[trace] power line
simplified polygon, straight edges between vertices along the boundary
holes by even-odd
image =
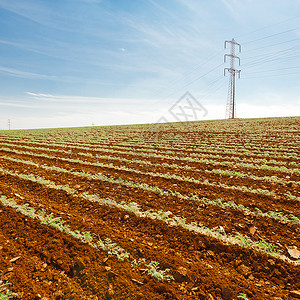
[[[207,72],[204,74],[203,74],[191,81],[189,83],[182,87],[180,88],[184,88],[188,86],[202,78],[206,76],[223,65],[225,63],[222,63],[220,64],[212,69],[211,69]]]
[[[300,52],[300,45],[296,47],[294,47],[291,49],[283,50],[273,53],[273,55],[269,55],[268,57],[264,57],[255,59],[254,60],[242,65],[243,67],[247,66],[248,67],[252,67],[258,65],[264,64],[270,62],[279,61],[283,59],[288,60],[286,59],[297,58],[300,56],[294,55],[298,53],[298,50],[291,53],[289,53],[287,52],[297,49],[298,47]]]
[[[240,38],[246,36],[253,34],[251,33],[259,32],[267,28],[276,26],[277,25],[286,23],[294,19],[300,18],[297,15],[296,17],[292,17],[279,22],[274,23],[266,26],[261,27],[257,29],[244,34],[239,36],[236,36],[235,39],[238,38]]]
[[[181,82],[184,79],[189,75],[193,73],[198,70],[204,66],[214,58],[218,56],[222,51],[223,53],[223,49],[220,51],[219,51],[212,55],[208,57],[205,61],[200,64],[196,65],[194,68],[187,72],[186,72],[176,79],[175,79],[168,83],[168,87],[163,87],[169,89],[173,89],[173,87],[177,87],[177,83]],[[209,70],[208,72],[204,74],[199,76],[194,80],[192,82],[185,85],[180,88],[181,89],[187,86],[188,86],[199,79],[204,77],[213,71],[217,68],[221,66],[220,65],[216,67],[213,67],[215,68]],[[153,97],[155,97],[161,94],[161,91],[160,91],[153,95]],[[159,100],[165,99],[169,96],[166,96]]]
[[[255,67],[281,60],[285,61],[290,60],[295,58],[298,51],[297,50],[300,46],[298,45],[281,50],[249,57],[245,57],[246,62],[241,66],[248,68],[255,68]],[[190,74],[196,75],[194,73],[210,62],[224,50],[221,50],[208,57],[205,61],[197,65],[189,71],[184,73],[182,76],[172,81],[167,85],[167,89],[173,89],[173,85],[176,89],[168,95],[155,101],[157,102],[169,98],[175,94],[180,90],[189,86],[213,72],[223,65],[223,63],[216,66],[210,69],[206,72],[192,79],[186,84],[179,86],[177,85]],[[234,79],[230,78],[229,92],[228,95],[229,103],[233,103],[233,116],[235,113],[235,100],[233,101],[235,94],[235,76],[232,74],[240,74],[240,70],[236,70],[233,65],[233,68],[226,68],[226,69]],[[300,28],[298,27],[264,36],[244,43],[247,45],[263,40],[286,34],[294,31]],[[279,45],[292,43],[300,40],[299,38],[295,38],[286,41],[282,41],[261,47],[255,48],[251,52],[269,48]],[[246,73],[246,79],[254,78],[256,77],[248,77],[247,74],[256,74],[279,71],[293,69],[297,68],[295,67],[290,68],[289,67],[267,70],[260,72],[256,72]],[[216,87],[221,78],[218,78],[212,82],[207,87],[208,90]],[[233,53],[225,55],[231,57],[231,60],[238,59],[238,57],[234,57]],[[257,77],[260,78],[273,77],[274,75],[269,76]],[[274,26],[270,25],[263,28],[263,29]],[[290,20],[289,18],[287,21],[276,23],[280,24]],[[288,73],[281,75],[295,74],[293,73]],[[259,29],[252,32],[257,32],[262,29]],[[161,95],[161,92],[157,93]],[[235,70],[234,73],[231,71]]]
[[[300,38],[295,38],[297,39],[287,40],[289,41],[284,41],[277,43],[269,45],[267,45],[262,47],[251,49],[247,49],[252,52],[263,49],[275,46],[282,44],[284,44],[296,41],[300,41]]]
[[[207,98],[215,93],[219,90],[224,86],[225,86],[225,81],[221,82],[217,85],[217,87],[212,90],[213,91],[207,93],[200,98],[202,100],[206,99]],[[222,75],[221,78],[224,78]]]
[[[291,29],[281,32],[270,35],[260,38],[246,42],[242,43],[246,45],[247,44],[253,43],[254,42],[263,40],[269,38],[283,34],[294,31],[300,29],[300,27],[295,28]]]
[[[215,70],[219,68],[223,64],[217,65],[219,66],[214,67],[207,72],[198,76],[187,83],[179,87],[176,85],[188,76],[188,75],[192,74],[204,66],[209,62],[219,55],[219,54],[225,50],[221,50],[210,56],[202,63],[196,66],[192,69],[190,71],[186,72],[181,76],[179,78],[175,79],[168,84],[167,89],[173,89],[173,87],[176,87],[176,91],[187,87],[199,80],[203,78]],[[295,55],[295,52],[290,54],[285,54],[285,52],[292,51],[292,49],[299,47],[295,46],[290,48],[278,51],[276,51],[266,58],[262,56],[265,54],[262,54],[244,59],[249,61],[241,66],[251,68],[261,64],[270,63],[274,61],[277,61],[281,59],[291,59],[294,57],[289,55]],[[258,41],[291,32],[296,30],[300,28],[295,28],[269,35],[253,40],[244,43],[246,44],[255,43],[253,42]],[[285,41],[262,47],[254,49],[253,51],[259,50],[265,48],[272,47],[277,45],[291,42],[300,40],[300,39],[295,39],[291,40]],[[175,91],[164,97],[157,100],[157,102],[162,100],[167,99],[178,92]],[[298,18],[296,17],[290,18],[284,21],[276,23],[275,25],[287,22],[292,19]],[[258,29],[252,32],[257,32],[269,27],[272,27],[274,24],[263,27],[262,29]],[[257,57],[257,59],[252,61],[250,60]],[[157,95],[161,95],[161,92],[158,92]]]
[[[284,73],[271,75],[261,76],[255,76],[249,77],[245,76],[247,77],[244,76],[242,79],[242,80],[253,79],[265,78],[274,77],[280,77],[288,75],[300,74],[300,71],[298,72]]]
[[[300,66],[293,66],[295,67],[290,67],[275,69],[267,70],[263,71],[251,72],[249,73],[248,71],[247,75],[250,74],[257,74],[269,72],[280,71],[284,70],[295,69],[299,68],[300,70]]]
[[[298,46],[295,46],[285,49],[271,52],[267,53],[269,55],[276,55],[282,52],[285,52],[293,50],[296,48],[299,48],[300,50],[300,45],[296,45]],[[245,60],[246,60],[258,57],[264,56],[267,55],[264,53],[262,54],[257,55],[244,58],[242,59]],[[252,53],[252,50],[251,51]]]
[[[250,63],[243,65],[244,69],[246,65],[246,67],[247,69],[252,68],[266,64],[268,64],[276,62],[279,63],[277,62],[287,63],[288,60],[293,60],[296,58],[298,58],[298,56],[295,56],[291,54],[289,54],[289,55],[277,57],[278,58],[268,59],[269,58],[261,59],[261,60]]]
[[[221,67],[224,63],[222,63],[207,71],[206,73],[202,74],[186,84],[177,88],[175,91],[164,97],[157,100],[158,101],[153,102],[154,104],[163,100],[167,99],[177,93],[178,91],[183,89],[189,86],[194,83],[200,79],[204,78],[204,77]],[[219,80],[221,78],[223,78],[223,76],[219,76],[221,77],[216,80]]]
[[[278,59],[274,59],[267,61],[261,62],[263,63],[247,66],[248,67],[243,69],[245,70],[254,69],[261,67],[263,65],[274,65],[274,62],[279,63],[277,62],[286,63],[284,64],[288,63],[288,61],[294,62],[294,59],[298,56],[291,56],[293,57],[289,57],[284,60],[283,59],[283,58]]]

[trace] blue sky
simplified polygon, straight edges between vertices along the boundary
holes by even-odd
[[[242,47],[242,52],[237,54],[241,60],[241,78],[237,82],[237,117],[255,117],[300,115],[300,0],[294,0],[163,0],[5,0],[0,0],[0,128],[6,130],[9,118],[13,128],[31,128],[77,126],[155,122],[162,117],[169,121],[175,121],[169,109],[188,91],[204,106],[208,114],[198,114],[196,119],[211,119],[224,118],[229,76],[223,77],[223,69],[229,66],[229,62],[223,63],[224,55],[230,51],[224,48],[224,41],[234,38]]]

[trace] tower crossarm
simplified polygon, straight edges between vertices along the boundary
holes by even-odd
[[[235,45],[239,47],[239,52],[241,52],[241,45],[238,43],[233,39],[231,41],[227,41],[227,39],[224,44],[224,48],[226,49],[227,47],[227,43],[232,44],[230,45]]]
[[[239,66],[240,64],[240,58],[238,56],[231,54],[225,54],[224,57],[224,62],[226,62],[226,57],[230,57],[232,59],[238,59],[239,61]]]
[[[232,74],[238,74],[240,79],[240,74],[241,70],[239,70],[232,68],[224,68],[224,77],[226,75],[226,71],[227,71]]]

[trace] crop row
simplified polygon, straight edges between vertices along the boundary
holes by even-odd
[[[242,143],[246,146],[254,143],[261,144],[262,148],[266,144],[272,143],[283,148],[290,145],[294,145],[283,139],[281,135],[277,134],[274,136],[269,135],[272,130],[270,130],[267,135],[260,131],[256,133],[245,131],[243,133],[243,137],[233,139],[231,132],[221,132],[221,136],[216,134],[218,132],[213,130],[212,134],[207,135],[197,128],[201,128],[200,124],[197,126],[186,127],[191,129],[187,130],[182,126],[175,126],[174,131],[172,132],[164,132],[165,142],[168,142],[168,136],[170,136],[170,141],[174,142],[174,140],[182,141],[191,140],[195,140],[197,143],[197,137],[202,134],[202,143],[208,138],[215,143],[224,143],[224,137],[228,136],[231,139],[225,139],[227,145]],[[122,141],[122,135],[124,135],[124,131],[117,130],[113,130],[113,128],[96,128],[93,130],[69,130],[67,134],[62,130],[58,131],[52,130],[51,138],[55,140],[62,140],[62,136],[64,140],[83,142],[87,140],[91,142],[91,136],[98,143],[102,141]],[[135,143],[140,140],[140,132],[149,133],[148,137],[151,139],[152,135],[155,141],[155,134],[159,133],[159,130],[155,129],[155,127],[147,126],[139,126],[134,130],[128,130],[129,127],[126,128],[126,136],[130,136]],[[286,132],[287,136],[289,135],[295,139],[295,134],[298,131],[295,129],[294,131]],[[179,130],[183,132],[185,136],[181,136]],[[31,135],[31,137],[38,138],[38,135]],[[40,138],[47,137],[44,135],[40,135]]]
[[[275,192],[264,189],[257,188],[255,189],[250,186],[240,186],[232,185],[230,186],[226,184],[215,182],[211,182],[207,179],[203,180],[196,179],[192,177],[182,176],[167,173],[149,172],[145,172],[123,166],[116,166],[112,164],[94,163],[83,161],[78,159],[58,158],[57,157],[44,154],[38,154],[30,152],[21,151],[15,150],[9,150],[11,152],[24,155],[25,154],[37,157],[41,157],[58,160],[69,162],[76,163],[84,165],[91,166],[106,168],[121,171],[125,171],[130,173],[134,173],[147,176],[156,177],[167,179],[174,179],[178,181],[187,182],[207,186],[221,188],[229,190],[233,190],[255,194],[258,194],[266,196],[276,196]],[[299,197],[295,196],[291,194],[287,194],[286,197],[287,199],[300,200]],[[10,160],[16,160],[12,158],[4,156],[1,156],[2,158]]]
[[[99,203],[103,205],[113,206],[131,213],[135,213],[138,217],[146,217],[163,221],[172,226],[178,226],[202,234],[212,236],[227,243],[239,244],[240,246],[251,247],[278,255],[278,253],[274,253],[274,247],[263,240],[256,242],[251,241],[248,237],[238,233],[236,236],[230,236],[225,233],[224,229],[217,228],[211,229],[203,226],[199,226],[196,222],[187,223],[185,219],[179,216],[175,216],[169,211],[142,210],[138,204],[134,202],[127,203],[123,202],[118,203],[114,200],[106,198],[99,198],[99,196],[94,194],[82,193],[77,192],[76,189],[72,188],[67,185],[58,185],[53,182],[44,179],[38,176],[37,178],[34,174],[27,175],[2,169],[1,170],[3,173],[18,177],[23,179],[32,181],[44,185],[49,188],[52,188],[64,191],[71,195],[76,195],[86,200]],[[241,205],[237,205],[233,202],[226,202],[222,199],[218,199],[214,201],[206,198],[200,198],[196,196],[190,197],[184,196],[178,193],[166,192],[172,195],[176,194],[177,197],[186,200],[190,200],[200,202],[225,208],[237,209],[247,214],[251,214],[263,217],[271,218],[285,222],[300,224],[300,220],[296,217],[292,215],[286,216],[279,212],[273,212],[269,211],[264,213],[258,209],[252,211],[248,208]],[[161,191],[161,193],[165,193],[165,191]]]
[[[32,207],[27,203],[23,204],[19,204],[15,201],[4,196],[0,196],[0,201],[2,205],[14,208],[18,212],[30,218],[39,220],[43,224],[54,228],[79,240],[83,243],[87,244],[93,248],[99,251],[104,251],[111,255],[115,255],[120,261],[128,260],[134,268],[137,265],[142,266],[147,272],[147,274],[160,280],[174,280],[173,276],[166,274],[170,269],[160,270],[158,262],[154,261],[146,262],[146,259],[143,258],[138,260],[134,258],[130,253],[115,243],[109,238],[102,240],[96,234],[89,232],[82,232],[76,229],[72,229],[61,217],[55,217],[52,213],[48,214],[44,209],[39,211]]]
[[[95,158],[104,159],[108,159],[116,161],[124,162],[135,163],[157,167],[163,167],[187,170],[188,171],[195,169],[195,168],[187,165],[169,164],[165,162],[161,164],[151,163],[149,160],[145,161],[137,159],[129,159],[121,157],[117,157],[105,155],[94,155]],[[264,180],[277,182],[293,183],[298,184],[297,181],[288,180],[280,178],[276,176],[266,176],[262,177],[250,175],[232,170],[222,171],[224,170],[213,170],[211,171],[205,170],[205,172],[233,176],[246,178],[256,180]],[[103,167],[113,168],[127,171],[138,172],[142,172],[137,170],[123,166],[114,166],[111,164],[94,163],[86,161],[82,161],[78,159],[64,158],[59,158],[59,159],[67,161]],[[33,155],[33,156],[50,158],[54,159],[54,156],[49,155],[45,154],[37,154],[37,153],[21,151],[17,150],[13,150],[9,148],[2,147],[0,150],[22,154]],[[86,157],[93,157],[92,153],[83,153],[81,152],[76,155],[82,155]],[[62,150],[54,150],[55,153],[60,152],[68,155],[68,151]],[[50,151],[44,148],[40,148],[41,151]],[[174,174],[170,175],[164,175],[170,177],[171,176],[176,177],[177,175]],[[270,167],[262,165],[261,168],[270,168]],[[193,178],[182,178],[189,180],[193,180]],[[268,192],[261,191],[266,194]],[[209,184],[208,180],[205,181]],[[164,176],[160,174],[156,175]],[[198,173],[200,170],[198,168]],[[32,149],[32,147],[29,148]]]
[[[208,141],[201,141],[201,143],[194,142],[190,144],[185,143],[177,147],[173,139],[172,149],[190,152],[188,151],[201,152],[207,150],[213,153],[224,151],[229,154],[235,152],[241,154],[256,155],[265,153],[269,156],[275,151],[276,153],[276,146],[269,147],[265,145],[261,145],[257,146],[253,145],[253,142],[247,147],[243,144],[239,146],[237,141],[228,142],[230,141],[220,143],[218,142],[214,143],[212,136]],[[111,144],[111,142],[107,141],[94,142],[90,141],[87,144],[86,141],[72,142],[65,140],[59,143],[54,139],[50,141],[49,140],[43,141],[45,140],[35,141],[35,142],[52,144],[61,145],[75,145],[84,145],[94,147],[98,146],[99,144],[103,144],[107,146],[122,147],[133,147],[136,149],[142,147],[145,151],[148,149],[153,149],[170,150],[170,145],[169,147],[165,140],[159,140],[152,144],[147,140],[143,140],[139,141],[132,138],[130,142],[123,142]],[[292,156],[296,156],[298,147],[292,145],[284,144],[285,147],[283,152],[286,154],[291,152]],[[4,141],[10,140],[7,137],[0,139]],[[184,139],[188,140],[188,136]],[[25,139],[22,140],[25,142]],[[31,143],[34,141],[30,141]],[[283,153],[279,154],[282,155]]]
[[[193,194],[192,196],[184,195],[178,192],[179,191],[166,190],[154,185],[150,186],[145,183],[139,183],[135,181],[125,180],[120,178],[116,179],[112,176],[107,176],[103,174],[92,174],[84,172],[85,171],[77,172],[71,171],[60,167],[43,165],[30,161],[9,157],[1,156],[1,158],[11,161],[34,166],[38,168],[70,174],[80,177],[87,178],[91,178],[95,180],[99,180],[136,188],[141,188],[146,190],[152,192],[158,193],[164,195],[170,195],[186,200],[192,200],[199,199],[197,195]],[[238,205],[231,201],[227,204],[219,199],[215,201],[209,201],[209,205],[215,203],[215,205],[223,207],[240,208],[240,210],[253,213],[249,208],[246,208],[242,205]],[[287,221],[291,219],[295,219],[291,213],[289,218],[283,218],[282,213],[276,212],[262,213],[259,208],[255,208],[259,215],[271,216],[280,215],[282,220]],[[235,190],[240,190],[243,192],[252,192],[255,194],[259,194],[260,190],[252,190],[248,188],[242,188],[235,187],[234,191]],[[287,193],[287,199],[294,201],[299,201],[298,197],[292,195]],[[223,186],[219,184],[216,186],[223,188],[229,188],[231,187]],[[263,196],[267,193],[262,192]],[[207,201],[204,202],[208,205]],[[206,197],[203,199],[207,199]]]
[[[55,215],[65,215],[64,219],[74,228],[78,228],[92,232],[100,233],[102,241],[110,228],[114,228],[110,233],[112,239],[117,241],[117,243],[134,255],[140,257],[139,253],[143,253],[142,257],[151,257],[152,260],[156,260],[162,262],[162,269],[171,268],[172,274],[176,278],[173,270],[178,270],[178,265],[187,268],[194,266],[188,276],[194,274],[199,278],[203,278],[201,274],[197,272],[199,266],[206,269],[210,276],[218,276],[218,263],[223,260],[222,255],[216,251],[214,256],[219,258],[218,262],[212,258],[206,256],[207,250],[201,250],[201,256],[204,260],[203,262],[193,258],[193,263],[189,265],[184,258],[188,259],[191,252],[200,255],[198,251],[200,247],[204,244],[207,249],[215,250],[215,246],[221,243],[211,238],[207,238],[185,230],[179,230],[165,222],[157,221],[151,222],[151,219],[143,217],[139,218],[133,213],[124,213],[115,209],[101,206],[88,201],[83,201],[77,196],[72,197],[58,191],[47,189],[42,186],[7,176],[1,176],[7,183],[7,188],[5,191],[9,196],[9,183],[17,187],[14,191],[23,204],[26,200],[35,206],[33,207],[47,208],[47,212],[54,212]],[[242,253],[247,257],[249,250],[241,248],[237,246],[223,245],[222,249],[230,249],[231,256],[235,257],[234,250]],[[247,286],[240,282],[236,288],[236,292],[249,291]],[[269,257],[254,250],[254,257],[259,257],[260,260],[265,260]],[[177,278],[175,282],[167,283],[167,287],[178,288]],[[148,281],[147,277],[142,275],[138,279],[144,282],[144,288]],[[190,281],[189,288],[191,294],[193,289],[198,285]],[[236,271],[232,265],[228,268],[237,273],[236,276],[241,277]],[[174,242],[179,238],[181,242],[179,247]],[[125,215],[126,222],[119,217]],[[195,299],[196,295],[194,298],[180,297],[182,299]],[[288,266],[293,266],[286,262],[281,262]],[[138,268],[143,275],[144,271]],[[117,265],[122,268],[122,264]],[[209,278],[204,280],[209,282]],[[209,289],[213,291],[214,287]],[[109,216],[108,220],[105,216]],[[242,281],[239,277],[238,281]],[[275,260],[280,263],[280,260]]]
[[[279,151],[276,147],[272,146],[267,146],[263,145],[257,146],[253,145],[253,143],[247,146],[244,144],[240,145],[236,142],[218,142],[214,143],[213,139],[208,140],[210,141],[198,143],[197,142],[189,143],[184,143],[178,144],[173,142],[172,147],[164,145],[168,145],[165,140],[162,143],[161,140],[157,141],[154,143],[148,140],[147,143],[144,139],[140,142],[137,140],[132,140],[129,142],[118,143],[118,145],[114,145],[114,147],[134,147],[138,151],[137,147],[142,149],[145,151],[152,149],[156,149],[163,150],[167,151],[171,149],[175,150],[188,152],[213,153],[218,153],[223,152],[228,155],[235,153],[238,155],[247,155],[251,156],[258,155],[270,157],[272,155],[278,156],[282,156],[282,154],[284,158],[297,158],[298,152],[299,149],[295,146],[284,144],[284,148]],[[87,146],[92,146],[88,142]],[[74,145],[78,145],[77,143],[73,143]]]
[[[249,160],[258,162],[261,160],[262,163],[269,163],[283,165],[286,163],[284,161],[280,161],[277,159],[292,159],[297,161],[299,160],[297,152],[292,155],[286,155],[286,151],[284,155],[276,156],[276,160],[272,159],[272,153],[264,152],[254,152],[243,149],[245,148],[239,149],[235,147],[231,151],[227,150],[225,146],[210,145],[204,145],[194,146],[191,148],[184,147],[178,148],[172,146],[172,148],[163,146],[159,147],[156,145],[148,145],[138,149],[136,144],[130,143],[122,143],[122,145],[112,145],[108,144],[100,146],[91,144],[81,143],[55,143],[51,142],[31,142],[31,144],[42,145],[54,147],[60,147],[78,149],[93,150],[95,151],[103,149],[112,149],[122,151],[132,151],[136,154],[142,152],[140,153],[172,154],[180,154],[185,155],[189,153],[193,156],[201,158],[202,156],[207,157],[221,159],[223,158],[237,160],[243,160],[242,158]],[[2,140],[4,141],[3,145],[7,144],[7,140]]]
[[[165,162],[160,164],[153,163],[148,160],[132,159],[128,159],[124,157],[113,156],[105,155],[94,155],[90,153],[84,153],[80,152],[76,155],[82,155],[87,157],[112,160],[116,161],[132,163],[132,162],[156,167],[159,166],[163,166],[169,168],[179,169],[191,171],[189,170],[195,170],[195,167],[193,167],[186,165],[183,166],[178,164],[169,164]],[[227,171],[216,169],[218,170],[205,170],[205,172],[225,175],[237,177],[248,178],[255,180],[258,180],[285,183],[285,184],[290,183],[300,184],[296,181],[287,180],[282,178],[278,178],[277,176],[264,176],[262,177],[253,175],[253,174],[250,175],[246,173],[238,172],[234,170],[225,170]],[[32,149],[50,152],[59,153],[70,154],[70,152],[66,150],[52,149],[40,147],[33,147],[25,146],[22,148],[28,149]],[[124,153],[127,155],[135,155],[135,153],[131,151]],[[116,153],[111,150],[107,151],[113,154]],[[12,146],[14,145],[8,144],[4,144],[8,146]],[[9,150],[6,148],[0,148],[3,150]],[[118,150],[117,153],[121,153]],[[272,161],[273,164],[276,161]],[[124,154],[122,151],[121,154]]]
[[[246,160],[239,157],[232,157],[233,161],[228,161],[228,158],[224,161],[219,162],[214,160],[220,158],[220,154],[210,156],[202,155],[204,154],[191,153],[191,156],[186,156],[186,152],[184,156],[177,156],[181,153],[177,151],[170,150],[165,153],[161,153],[156,150],[142,151],[144,150],[138,151],[133,148],[123,148],[118,146],[114,147],[100,147],[94,148],[82,146],[75,146],[69,147],[65,146],[68,150],[64,151],[71,151],[74,149],[91,151],[96,152],[106,152],[114,154],[129,154],[134,156],[138,156],[158,158],[166,159],[179,160],[209,164],[227,166],[231,166],[233,165],[237,167],[247,168],[251,168],[265,170],[274,170],[279,172],[292,173],[300,174],[300,169],[295,168],[298,164],[295,162],[289,163],[293,168],[287,168],[284,162],[274,160],[258,159],[257,158],[252,160],[253,163],[246,163],[242,161]],[[29,149],[44,150],[58,152],[63,150],[55,149],[49,149],[49,142],[44,144],[47,148],[40,147],[22,146],[22,148]],[[16,145],[5,143],[1,145],[13,146],[17,146]],[[203,156],[211,158],[213,159],[209,159],[203,158]],[[251,159],[247,158],[247,162]],[[272,166],[273,163],[276,166]],[[53,146],[58,146],[54,144]]]

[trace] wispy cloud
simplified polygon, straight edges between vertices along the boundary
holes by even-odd
[[[16,107],[23,108],[32,108],[32,105],[20,103],[16,103],[4,102],[0,102],[0,106]]]
[[[199,10],[199,2],[201,1],[187,0],[177,0],[178,4],[179,3],[186,8],[187,8],[192,12],[194,13]]]
[[[51,9],[51,5],[48,5],[44,2],[28,0],[28,1],[19,0],[9,1],[4,0],[0,0],[0,8],[4,9],[14,14],[22,17],[30,21],[49,28],[53,28],[60,31],[67,31],[71,32],[73,31],[77,31],[75,27],[71,21],[70,23],[70,14],[67,19],[65,11],[62,14],[60,9]],[[60,2],[57,6],[62,8],[64,7]],[[73,21],[76,21],[76,18],[74,17]]]
[[[226,7],[232,12],[230,13],[234,13],[234,8],[232,4],[229,0],[221,0]]]
[[[233,0],[221,0],[221,1],[227,9],[229,13],[230,16],[234,19],[237,24],[241,24],[246,23],[246,21],[243,13],[242,12],[244,9],[244,3],[239,2],[241,1]],[[249,2],[248,0],[244,0],[245,2]],[[250,15],[250,12],[249,13]]]
[[[26,78],[33,79],[43,79],[52,80],[57,78],[54,76],[52,76],[41,74],[29,72],[24,71],[11,68],[4,67],[0,66],[0,72],[2,72],[10,75],[11,76]]]
[[[114,98],[92,97],[79,96],[65,95],[59,95],[47,94],[30,92],[26,92],[24,93],[32,98],[32,99],[42,101],[58,102],[65,103],[87,103],[91,104],[93,103],[104,104],[108,104],[112,105],[119,104],[128,105],[132,104],[134,105],[145,102],[145,99],[121,98]]]
[[[0,0],[0,7],[15,14],[23,17],[29,20],[37,23],[41,25],[46,25],[46,24],[45,20],[44,22],[42,16],[44,16],[44,17],[48,14],[47,10],[37,3],[37,2],[33,4],[33,3],[25,1],[20,0],[10,1]]]

